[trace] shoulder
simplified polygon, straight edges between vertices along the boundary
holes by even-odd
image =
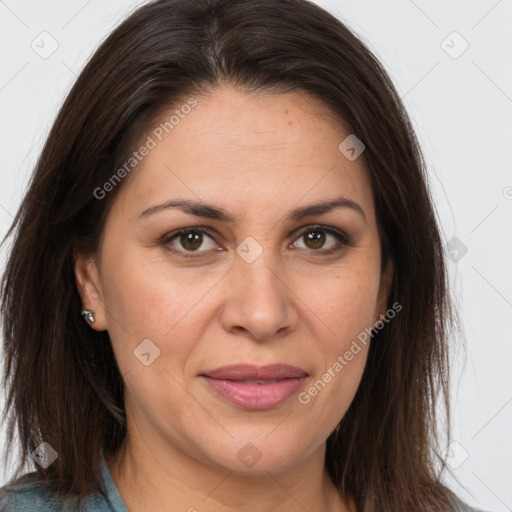
[[[35,512],[41,510],[49,510],[47,511],[57,510],[56,504],[51,495],[47,493],[44,489],[37,485],[34,473],[27,473],[13,483],[0,488],[0,512],[8,512],[12,511],[27,512]]]
[[[93,512],[110,512],[112,510],[104,500],[98,495],[92,495],[86,500],[79,503],[76,501],[65,501],[49,492],[43,487],[37,483],[35,473],[27,473],[13,483],[0,488],[0,512]]]

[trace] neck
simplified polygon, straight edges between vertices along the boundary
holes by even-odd
[[[135,439],[127,436],[120,450],[115,454],[104,454],[115,483],[130,512],[140,512],[148,510],[167,510],[172,503],[172,510],[181,510],[189,512],[201,512],[205,510],[220,512],[244,511],[251,512],[261,511],[290,512],[300,510],[314,511],[355,512],[356,508],[341,496],[332,482],[324,466],[325,444],[299,465],[288,471],[276,474],[264,471],[247,475],[237,473],[202,462],[168,445],[162,446],[141,435]]]

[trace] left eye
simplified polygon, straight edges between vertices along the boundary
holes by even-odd
[[[299,240],[304,240],[306,244],[306,249],[311,249],[317,252],[328,253],[332,253],[346,245],[349,245],[350,241],[347,235],[340,231],[330,228],[319,226],[308,228],[300,233]],[[318,251],[325,243],[327,237],[335,238],[335,242],[331,248]]]
[[[171,251],[176,252],[185,257],[198,257],[197,252],[206,252],[214,248],[215,244],[209,231],[201,228],[184,228],[168,234],[162,240],[162,244],[169,248],[169,244],[173,247]],[[319,226],[312,226],[300,232],[297,240],[304,240],[306,247],[300,247],[324,254],[328,254],[340,250],[345,246],[350,244],[350,238],[344,233],[336,229]],[[335,242],[329,249],[322,249],[328,237],[334,238]],[[199,250],[204,241],[204,237],[210,240],[210,246],[203,250]],[[181,249],[174,244],[179,241]]]

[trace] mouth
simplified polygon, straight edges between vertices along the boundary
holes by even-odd
[[[231,365],[207,371],[199,375],[207,384],[210,390],[231,404],[243,409],[252,410],[263,410],[275,408],[281,405],[293,396],[300,388],[309,375],[305,370],[290,365],[276,364],[258,367],[253,365],[245,364],[241,365]]]

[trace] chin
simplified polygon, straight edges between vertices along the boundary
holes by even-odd
[[[291,436],[276,436],[272,438],[268,436],[269,430],[265,428],[265,432],[258,436],[254,435],[234,436],[228,444],[215,445],[216,450],[212,452],[212,445],[209,446],[207,457],[214,464],[234,473],[249,475],[255,475],[286,472],[297,466],[313,453],[316,449],[320,449],[322,445],[320,440],[317,444],[306,445],[303,438]]]

